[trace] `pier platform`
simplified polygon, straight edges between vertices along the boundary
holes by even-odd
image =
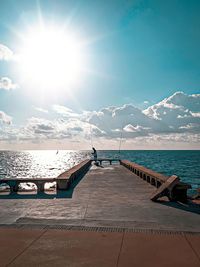
[[[42,266],[173,266],[200,266],[200,210],[199,205],[185,204],[169,201],[165,196],[157,202],[152,202],[149,197],[157,189],[120,164],[105,164],[101,166],[92,166],[88,172],[71,188],[67,191],[63,191],[65,198],[44,199],[40,198],[32,199],[0,199],[0,244],[7,244],[9,253],[5,252],[6,245],[0,247],[0,253],[5,261],[1,261],[0,266]]]

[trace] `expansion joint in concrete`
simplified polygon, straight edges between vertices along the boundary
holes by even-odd
[[[196,251],[187,237],[185,233],[183,233],[184,237],[185,237],[186,241],[189,245],[196,256],[198,259],[200,263],[200,258],[198,253]]]
[[[123,245],[124,238],[125,232],[123,232],[123,234],[122,238],[119,252],[117,260],[117,264],[116,267],[120,266],[119,265],[119,261],[122,249]]]
[[[47,226],[45,230],[44,228],[44,231],[36,238],[26,247],[17,255],[6,265],[6,267],[9,266],[19,257],[28,249],[36,242],[48,231],[48,230]]]

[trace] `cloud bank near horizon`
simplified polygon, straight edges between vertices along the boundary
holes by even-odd
[[[118,142],[122,135],[123,139],[134,144],[141,142],[155,144],[158,142],[162,145],[167,142],[176,146],[177,142],[192,144],[198,146],[200,139],[200,94],[187,95],[182,92],[176,92],[171,96],[143,110],[140,109],[131,104],[126,104],[120,107],[110,106],[97,111],[84,111],[80,113],[76,113],[67,107],[54,104],[51,110],[45,111],[46,117],[34,117],[28,118],[25,125],[18,127],[11,125],[11,117],[3,112],[0,112],[0,121],[7,125],[0,128],[0,140],[6,142],[10,142],[14,143],[18,142],[43,143],[47,142],[51,149],[51,140],[58,141],[67,140],[70,142],[79,142],[81,147],[81,142],[91,142],[91,139],[99,140],[104,140],[108,143],[114,141]],[[47,118],[49,114],[55,114],[54,119]],[[35,109],[42,110],[40,107]]]

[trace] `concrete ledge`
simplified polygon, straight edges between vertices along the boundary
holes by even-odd
[[[60,190],[64,190],[68,189],[72,182],[76,179],[81,175],[82,175],[87,171],[91,164],[91,160],[85,160],[83,161],[70,169],[70,170],[67,171],[62,173],[55,179],[57,183],[57,189]]]
[[[120,160],[120,164],[127,168],[142,179],[146,181],[157,188],[158,188],[163,184],[169,179],[169,176],[166,176],[162,174],[156,172],[152,170],[130,161],[126,160]],[[183,182],[179,181],[173,188],[170,193],[170,200],[178,200],[183,202],[187,202],[187,190],[191,188],[191,185]],[[168,193],[166,189],[166,195],[169,196],[169,191]]]
[[[37,187],[37,192],[44,192],[44,189],[45,183],[51,182],[56,182],[57,184],[57,190],[64,190],[68,189],[71,183],[77,178],[81,175],[84,174],[91,164],[91,160],[85,160],[80,163],[68,170],[69,171],[64,172],[57,177],[53,178],[14,178],[0,179],[0,184],[5,184],[9,185],[10,189],[10,193],[15,193],[19,191],[19,184],[22,183],[30,183],[28,182],[34,183]]]
[[[129,169],[144,180],[145,180],[151,184],[157,187],[159,187],[162,183],[166,182],[166,181],[169,177],[156,172],[152,170],[138,164],[131,162],[127,160],[121,160],[120,163],[122,165]],[[152,181],[155,179],[156,179],[156,181]],[[156,183],[156,184],[153,183],[157,182]]]

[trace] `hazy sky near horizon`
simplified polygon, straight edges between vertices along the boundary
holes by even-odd
[[[3,148],[15,146],[19,148],[30,148],[46,143],[45,148],[57,147],[59,143],[62,147],[62,142],[66,142],[66,148],[74,147],[74,143],[78,142],[81,148],[85,140],[91,143],[91,136],[96,140],[97,146],[100,141],[107,146],[115,141],[117,145],[121,130],[129,143],[138,148],[151,147],[158,143],[158,148],[162,148],[162,143],[168,148],[172,147],[183,148],[194,148],[199,147],[200,89],[200,15],[200,1],[190,0],[171,0],[167,1],[157,0],[86,1],[42,0],[31,1],[19,0],[0,0],[0,142]],[[140,145],[139,138],[146,138],[146,144]]]

